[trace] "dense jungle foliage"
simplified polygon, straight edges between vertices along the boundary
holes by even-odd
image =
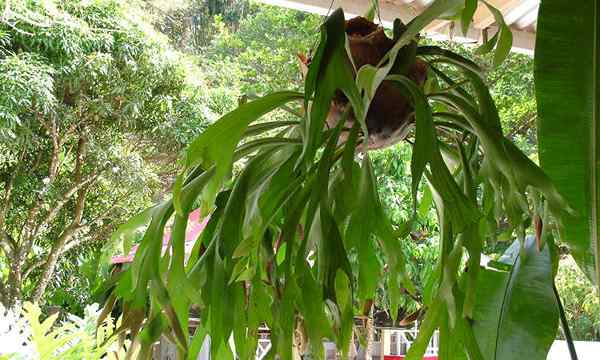
[[[98,268],[107,268],[106,257],[101,254],[117,224],[157,199],[172,182],[173,160],[180,149],[212,119],[206,87],[193,60],[173,50],[163,36],[142,20],[140,8],[109,1],[68,1],[62,2],[29,1],[25,2],[2,2],[4,10],[0,24],[0,128],[2,204],[0,208],[0,231],[2,248],[0,290],[3,302],[10,304],[20,299],[47,300],[56,305],[69,307],[79,313],[89,300],[96,285],[104,279],[97,278]]]

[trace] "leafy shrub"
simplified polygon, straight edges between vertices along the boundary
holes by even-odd
[[[584,275],[578,267],[573,258],[569,256],[560,261],[557,275],[555,280],[557,288],[561,296],[573,338],[577,340],[597,341],[600,340],[600,300],[588,278]]]
[[[39,306],[26,301],[21,308],[6,309],[0,304],[0,343],[4,344],[0,351],[0,359],[38,359],[42,360],[65,359],[118,359],[123,358],[130,344],[129,341],[120,341],[117,336],[112,336],[115,330],[120,324],[120,320],[114,321],[111,317],[107,317],[101,324],[97,324],[101,312],[97,303],[87,306],[83,318],[72,315],[67,315],[67,320],[57,323],[59,312],[51,315],[44,319],[40,318],[42,314]]]

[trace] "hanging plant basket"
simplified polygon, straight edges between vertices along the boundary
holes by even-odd
[[[376,91],[369,107],[366,118],[366,124],[369,135],[369,149],[383,148],[392,145],[404,139],[414,125],[415,118],[414,107],[409,93],[395,82],[384,80]],[[356,17],[345,22],[345,31],[348,41],[350,58],[356,71],[366,65],[377,66],[394,45],[395,40],[388,37],[382,27],[363,17]],[[417,41],[413,41],[400,52],[390,74],[404,75],[413,81],[418,87],[422,88],[427,78],[427,64],[416,56]],[[349,105],[348,100],[339,90],[334,98],[327,122],[330,128],[334,128],[340,117]],[[403,25],[397,21],[395,32],[396,41],[401,35]],[[355,120],[352,116],[347,122],[346,127],[350,128]]]

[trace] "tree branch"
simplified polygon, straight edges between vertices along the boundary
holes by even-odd
[[[56,203],[52,209],[41,222],[36,225],[27,236],[27,240],[24,245],[24,249],[28,250],[37,234],[39,233],[39,229],[45,225],[49,224],[58,216],[60,212],[63,208],[76,193],[85,187],[93,183],[100,175],[99,173],[93,173],[85,179],[80,182],[75,184],[64,193],[60,200]],[[37,211],[35,214],[37,215]]]
[[[74,212],[74,218],[70,225],[66,227],[57,240],[53,243],[52,248],[45,261],[42,270],[42,274],[34,292],[33,299],[34,302],[39,302],[43,295],[53,273],[59,257],[63,252],[65,245],[82,227],[80,224],[82,217],[85,203],[86,187],[80,190]]]
[[[53,273],[62,249],[66,241],[71,238],[79,226],[73,223],[62,232],[58,239],[54,242],[51,250],[42,268],[42,274],[38,283],[35,288],[34,294],[32,298],[33,302],[39,302],[43,295]]]
[[[85,200],[89,182],[79,187],[78,194],[73,214],[73,219],[70,225],[63,231],[59,237],[53,244],[51,250],[43,267],[42,274],[34,292],[33,300],[39,302],[43,295],[53,273],[59,257],[63,253],[66,243],[82,228],[81,224],[85,207]],[[80,136],[78,144],[76,163],[74,174],[74,179],[76,184],[83,184],[82,172],[85,155],[85,147],[86,141],[84,137]]]
[[[29,234],[28,239],[31,240],[37,236],[40,228],[51,223],[59,214],[62,209],[70,200],[77,193],[84,188],[92,184],[100,175],[100,171],[96,171],[89,174],[86,178],[82,178],[82,171],[84,160],[84,154],[85,140],[84,138],[80,138],[78,145],[76,166],[74,172],[74,183],[62,196],[58,201],[46,215],[42,221],[38,223],[31,233]]]
[[[3,228],[6,221],[6,216],[10,207],[15,178],[19,168],[19,164],[21,164],[25,154],[25,150],[23,150],[20,155],[18,159],[17,165],[13,171],[10,177],[6,182],[4,193],[4,197],[0,209],[0,229]]]
[[[34,226],[34,223],[43,205],[47,190],[54,181],[58,173],[58,155],[60,151],[61,141],[59,136],[57,123],[53,117],[48,121],[45,120],[42,114],[36,111],[36,116],[39,122],[46,131],[50,137],[52,142],[52,150],[51,159],[48,172],[48,182],[44,184],[42,190],[38,196],[37,200],[28,213],[25,225],[23,227],[22,236],[20,240],[24,241],[28,244],[32,243],[34,237],[35,237],[40,226]],[[22,254],[30,249],[26,247],[20,252]]]
[[[73,236],[71,241],[65,244],[65,245],[61,251],[61,255],[66,253],[70,251],[72,249],[80,245],[85,242],[85,236]],[[90,227],[88,226],[83,226],[80,232],[82,232],[89,231]]]
[[[0,230],[0,247],[4,252],[7,258],[11,255],[16,246],[15,242],[12,238],[5,230],[1,229]]]
[[[50,179],[50,183],[48,185],[52,183],[56,177],[58,172],[58,168],[60,147],[62,144],[62,140],[59,135],[58,125],[55,119],[51,115],[49,120],[47,122],[43,117],[41,113],[37,112],[36,113],[39,122],[44,128],[50,137],[52,142],[52,148],[51,161],[49,167],[48,178]]]
[[[121,202],[132,194],[132,191],[129,191],[113,201],[114,205],[108,208],[103,212],[88,223],[88,225],[81,226],[78,232],[80,233],[85,232],[90,230],[92,225],[98,221],[102,221],[108,218],[111,213],[116,209]],[[65,253],[73,248],[80,245],[86,241],[85,237],[81,236],[79,237],[72,237],[72,241],[66,243],[61,253]],[[95,233],[100,234],[105,230],[106,230],[112,226],[112,224],[107,224],[97,231]]]
[[[0,278],[0,303],[5,305],[5,306],[9,305],[6,303],[7,294],[6,287],[3,281]]]
[[[41,258],[37,260],[29,265],[26,266],[26,270],[24,272],[22,276],[23,279],[25,279],[35,270],[44,264],[47,261],[43,258]]]

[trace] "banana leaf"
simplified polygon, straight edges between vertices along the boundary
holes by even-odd
[[[523,244],[516,240],[499,261],[511,267],[509,272],[490,268],[482,269],[478,278],[477,295],[473,325],[473,329],[484,359],[489,360],[519,359],[544,360],[555,337],[558,323],[559,310],[553,290],[552,260],[549,243],[539,252],[534,237],[528,237]]]
[[[559,191],[576,211],[576,215],[563,218],[562,239],[570,245],[571,253],[587,276],[597,285],[600,277],[600,247],[599,238],[600,222],[598,217],[599,193],[598,177],[600,173],[598,162],[600,148],[598,144],[599,132],[599,106],[598,85],[600,72],[598,66],[599,35],[598,16],[599,1],[568,2],[557,0],[543,0],[540,7],[536,44],[535,71],[536,94],[538,107],[538,131],[540,162],[543,169],[552,179]]]

